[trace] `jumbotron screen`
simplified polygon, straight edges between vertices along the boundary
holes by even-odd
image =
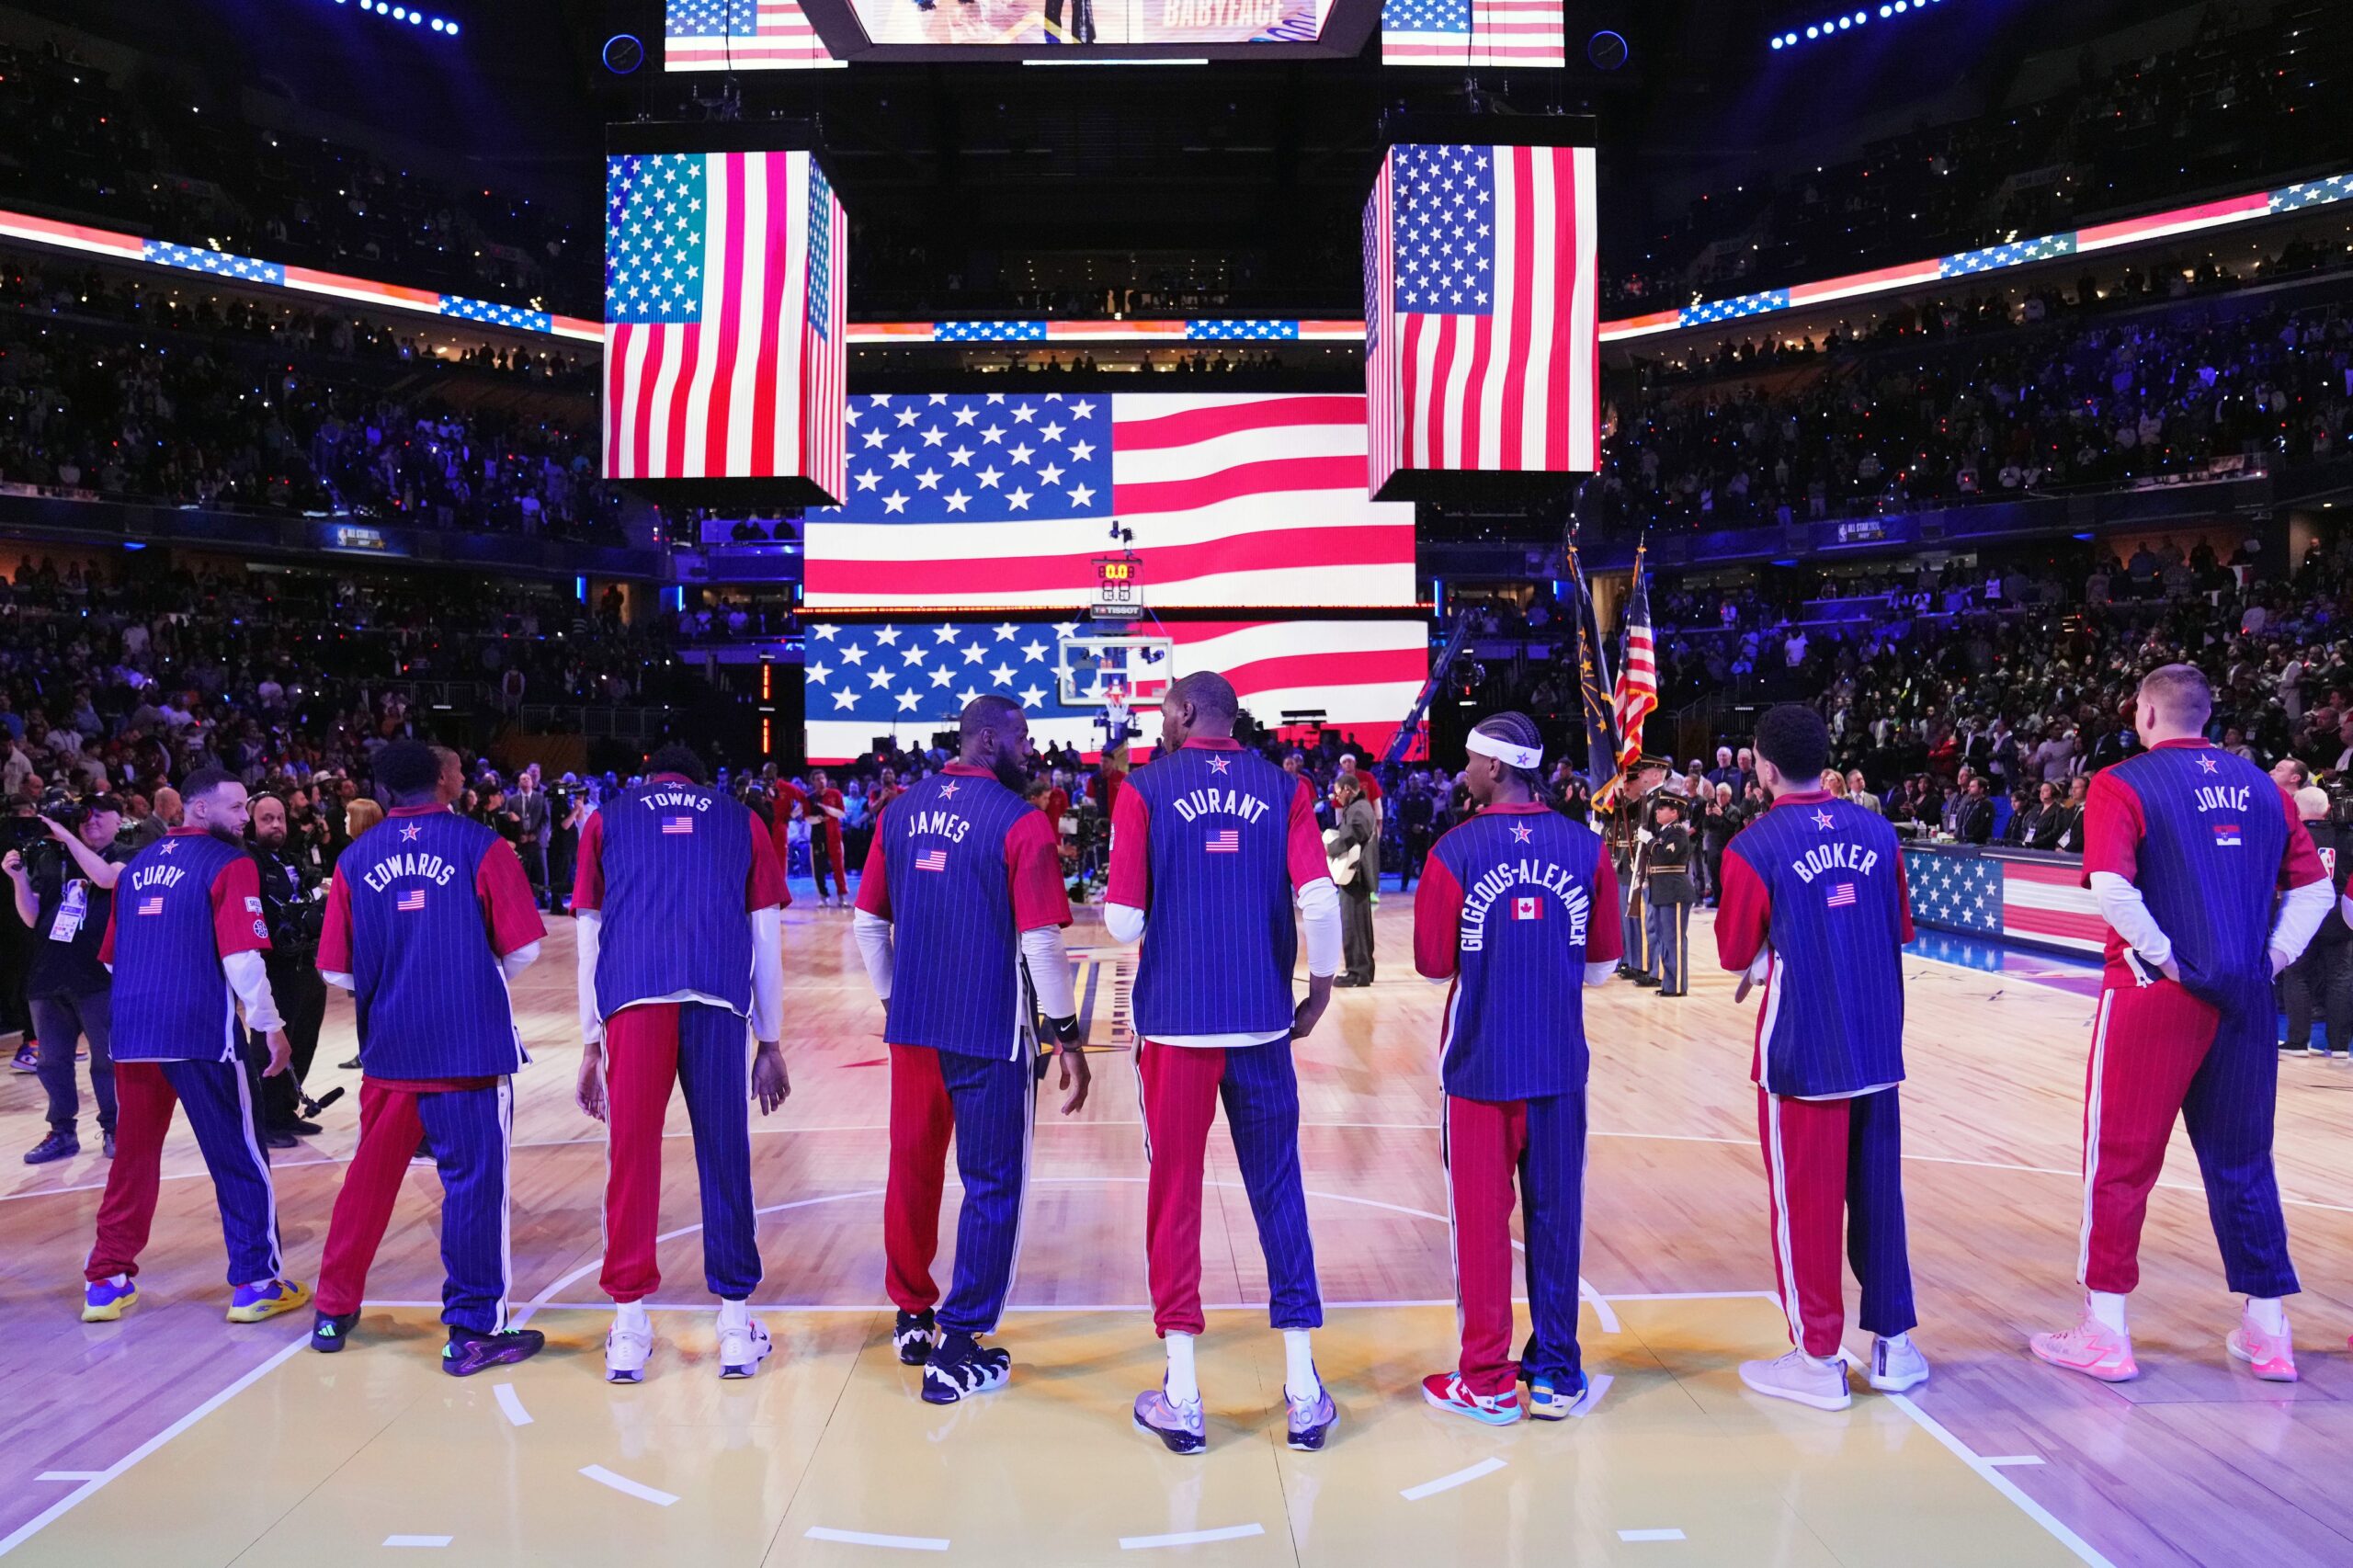
[[[736,71],[819,68],[860,60],[996,59],[1148,59],[1196,55],[1251,58],[1355,54],[1379,17],[1379,0],[665,0],[664,66],[670,71]]]
[[[1143,608],[1409,608],[1416,602],[1413,506],[1368,499],[1366,398],[1355,393],[1169,393],[1041,391],[1019,385],[1001,392],[854,394],[847,408],[847,503],[806,513],[804,602],[812,609],[922,607],[945,611],[996,607],[1084,608],[1098,602],[1101,557],[1133,552],[1135,594]]]

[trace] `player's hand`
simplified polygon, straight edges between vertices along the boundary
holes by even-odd
[[[280,1028],[267,1031],[266,1038],[268,1052],[267,1062],[262,1074],[265,1078],[276,1076],[289,1070],[291,1050],[289,1039],[284,1029]]]
[[[582,1062],[575,1086],[575,1101],[583,1111],[593,1119],[604,1121],[607,1112],[602,1049],[592,1043],[584,1049]]]
[[[763,1115],[771,1114],[785,1103],[791,1092],[788,1071],[778,1042],[765,1041],[758,1044],[752,1070],[752,1091]]]
[[[1091,1068],[1086,1057],[1083,1046],[1074,1042],[1057,1043],[1055,1053],[1059,1062],[1059,1086],[1065,1094],[1060,1111],[1065,1116],[1074,1115],[1086,1104],[1091,1085]]]
[[[1310,976],[1310,994],[1296,1006],[1291,1038],[1295,1040],[1305,1039],[1310,1035],[1328,1006],[1332,986],[1332,976]]]
[[[2177,984],[2182,983],[2182,973],[2177,961],[2170,956],[2157,967],[2163,976]],[[2275,964],[2275,975],[2278,971]]]
[[[2277,979],[2294,961],[2280,949],[2274,947],[2268,949],[2272,978]]]

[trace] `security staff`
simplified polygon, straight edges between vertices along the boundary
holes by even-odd
[[[314,966],[323,911],[323,878],[292,840],[288,805],[277,795],[265,793],[253,797],[249,839],[259,879],[263,913],[272,946],[262,957],[291,1049],[290,1071],[261,1081],[258,1105],[264,1140],[273,1148],[291,1147],[299,1137],[316,1135],[322,1129],[305,1114],[316,1107],[302,1091],[302,1082],[315,1054],[326,1004],[326,984]],[[249,1062],[267,1051],[257,1040],[248,1056]]]
[[[1661,997],[1677,997],[1688,994],[1688,915],[1699,895],[1693,875],[1693,836],[1684,821],[1687,801],[1665,791],[1655,801],[1651,840],[1645,847],[1645,912],[1649,945],[1657,960]]]
[[[1625,891],[1623,919],[1624,951],[1620,971],[1639,984],[1659,984],[1655,956],[1649,948],[1643,887],[1647,848],[1652,835],[1656,802],[1672,765],[1662,757],[1644,756],[1636,762],[1631,778],[1609,812],[1608,832],[1615,869]]]
[[[16,912],[29,928],[31,946],[26,992],[39,1048],[37,1071],[48,1100],[48,1134],[23,1157],[28,1165],[46,1164],[79,1153],[76,1047],[85,1039],[89,1044],[92,1085],[105,1154],[114,1155],[117,1102],[111,1053],[111,976],[97,956],[111,912],[113,889],[131,851],[115,845],[121,820],[120,801],[109,795],[50,808],[40,819],[51,838],[22,855],[11,850],[0,863],[11,881]]]
[[[2327,791],[2309,784],[2294,794],[2298,812],[2334,882],[2337,901],[2302,955],[2279,975],[2279,987],[2287,1018],[2287,1034],[2281,1049],[2325,1056],[2338,1052],[2353,1058],[2353,927],[2347,925],[2345,899],[2349,867],[2347,851],[2353,848],[2353,833],[2333,819]],[[2325,1021],[2325,1046],[2311,1044],[2316,1007]],[[49,1048],[43,1036],[44,1062]]]

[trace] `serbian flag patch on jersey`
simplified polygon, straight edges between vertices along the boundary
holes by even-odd
[[[919,856],[915,862],[915,869],[926,871],[944,871],[946,865],[946,854],[943,846]]]
[[[1205,844],[1206,851],[1212,853],[1238,853],[1240,847],[1237,829],[1227,829],[1210,835]]]
[[[1826,906],[1833,908],[1855,905],[1857,902],[1857,885],[1850,881],[1837,883],[1832,887],[1826,898]]]
[[[693,818],[688,814],[664,815],[661,822],[661,831],[665,835],[691,835],[694,831]]]
[[[2216,823],[2211,825],[2214,842],[2219,846],[2238,846],[2242,844],[2241,824],[2234,823]]]
[[[1524,897],[1516,897],[1513,902],[1512,918],[1521,921],[1542,919],[1542,899],[1538,896]]]
[[[396,910],[402,912],[420,912],[426,907],[426,890],[419,888],[401,894],[396,901]]]
[[[165,898],[160,894],[149,896],[141,902],[137,912],[142,915],[155,915],[163,914],[165,910]]]

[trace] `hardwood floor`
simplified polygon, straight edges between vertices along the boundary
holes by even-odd
[[[2353,1560],[2353,1500],[2335,1474],[2353,1437],[2353,1206],[2344,1180],[2353,1067],[2283,1061],[2278,1161],[2305,1295],[2294,1302],[2304,1381],[2260,1385],[2222,1353],[2237,1303],[2225,1294],[2193,1161],[2178,1136],[2152,1211],[2134,1323],[2143,1377],[2115,1388],[2063,1377],[2026,1356],[2024,1335],[2073,1317],[2081,1096],[2092,1001],[2052,984],[1911,961],[1905,1175],[1924,1346],[1938,1375],[1908,1402],[1865,1394],[1842,1416],[1761,1405],[1731,1374],[1735,1360],[1779,1347],[1748,1062],[1754,1016],[1704,964],[1686,1001],[1612,984],[1588,997],[1596,1051],[1585,1270],[1588,1357],[1618,1381],[1585,1421],[1494,1433],[1427,1412],[1412,1384],[1451,1357],[1451,1277],[1435,1123],[1438,990],[1411,976],[1407,900],[1392,893],[1378,916],[1382,980],[1336,1002],[1301,1055],[1304,1164],[1329,1325],[1318,1346],[1346,1422],[1325,1455],[1279,1447],[1279,1353],[1264,1324],[1265,1278],[1228,1144],[1213,1137],[1204,1242],[1212,1455],[1189,1468],[1124,1429],[1123,1402],[1156,1376],[1141,1248],[1143,1165],[1117,955],[1097,926],[1074,929],[1097,1053],[1096,1098],[1074,1119],[1041,1111],[1022,1269],[1003,1338],[1018,1361],[1013,1387],[973,1408],[923,1407],[887,1351],[879,1250],[887,1081],[879,1020],[842,914],[799,905],[787,915],[789,1105],[754,1128],[767,1309],[780,1354],[748,1385],[711,1376],[706,1320],[666,1312],[649,1383],[613,1391],[598,1377],[601,1131],[570,1103],[576,1040],[568,922],[517,989],[534,1063],[518,1078],[512,1244],[518,1298],[536,1303],[556,1347],[510,1380],[533,1425],[516,1426],[491,1388],[440,1378],[431,1366],[438,1184],[415,1170],[373,1275],[363,1341],[337,1360],[301,1352],[298,1324],[229,1326],[213,1199],[184,1123],[174,1134],[141,1305],[118,1324],[82,1325],[74,1304],[105,1165],[97,1156],[0,1173],[0,1307],[13,1349],[0,1371],[0,1540],[27,1561],[255,1563],[378,1550],[387,1535],[449,1536],[447,1553],[481,1562],[837,1562],[893,1550],[865,1536],[952,1541],[951,1556],[1049,1563],[1122,1557],[1121,1540],[1260,1527],[1181,1550],[1216,1562],[1632,1561],[1870,1562],[2341,1563]],[[321,1136],[276,1162],[290,1267],[311,1278],[356,1119],[347,1096]],[[672,1107],[657,1305],[702,1310],[698,1212],[683,1107]],[[42,1099],[29,1075],[0,1085],[0,1150],[37,1141]],[[349,1081],[350,1008],[335,1003],[313,1085]],[[1506,1464],[1410,1503],[1400,1493],[1493,1460]],[[581,1471],[595,1469],[682,1501],[659,1506]]]

